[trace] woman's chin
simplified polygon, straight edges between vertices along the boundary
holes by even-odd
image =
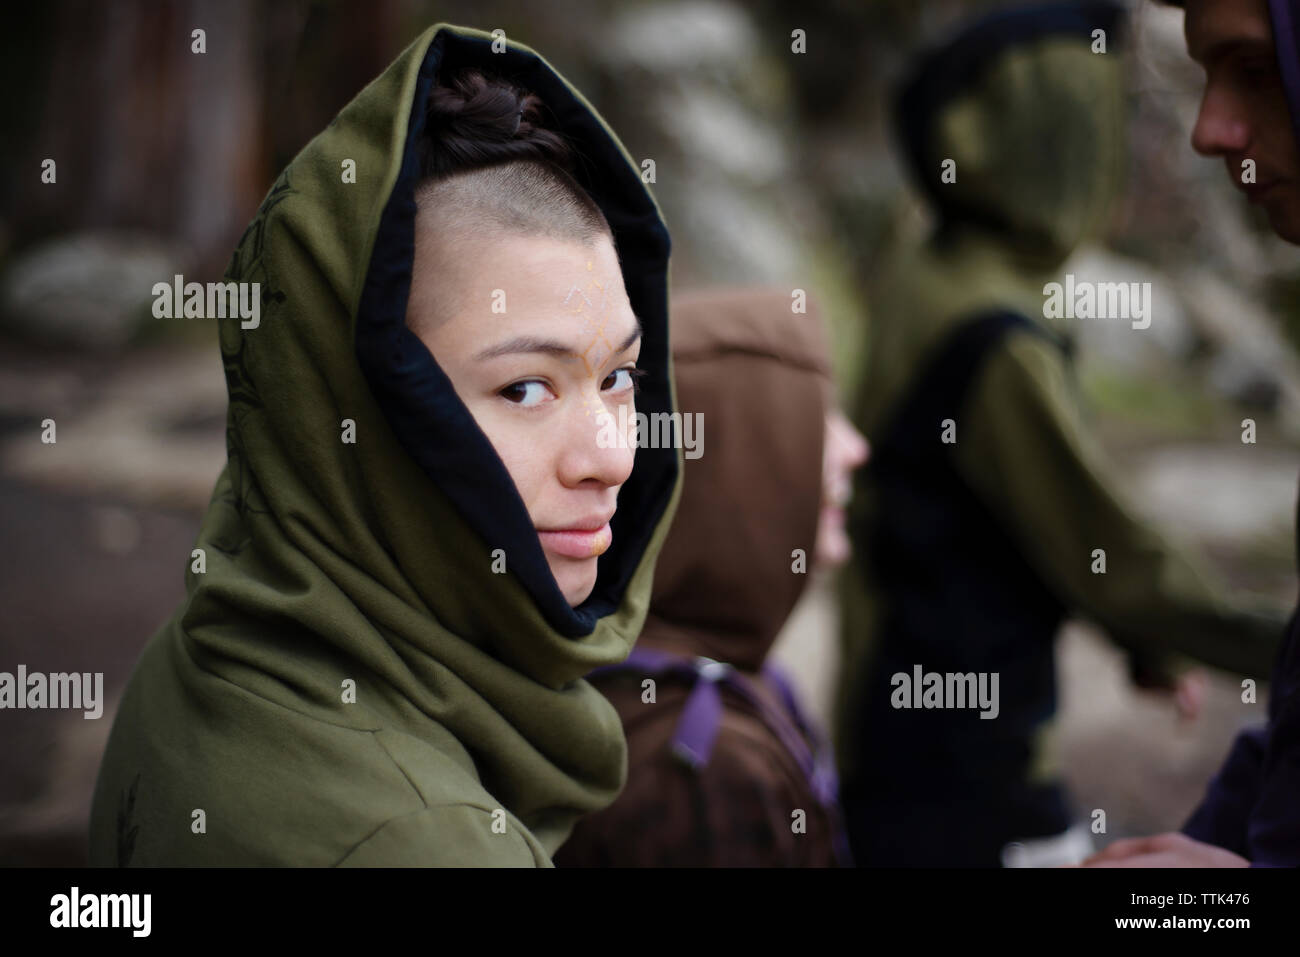
[[[595,557],[581,560],[548,555],[548,563],[559,588],[568,603],[575,607],[587,599],[593,590],[596,580],[599,560]]]

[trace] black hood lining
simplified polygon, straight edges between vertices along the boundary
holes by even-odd
[[[509,46],[504,53],[492,53],[492,40],[443,29],[434,36],[419,71],[400,172],[384,208],[358,308],[355,350],[373,395],[403,447],[451,501],[488,546],[506,550],[509,571],[520,580],[552,627],[569,638],[591,634],[599,619],[616,611],[671,497],[678,473],[677,452],[672,448],[637,448],[633,473],[620,490],[610,550],[600,558],[597,581],[590,597],[577,607],[570,606],[556,584],[523,501],[498,455],[425,345],[404,323],[414,258],[415,189],[420,179],[418,143],[424,129],[427,98],[440,73],[476,66],[540,95],[580,158],[574,176],[601,209],[612,229],[629,300],[644,329],[639,366],[647,370],[637,397],[638,412],[672,412],[667,311],[668,232],[635,170],[593,114],[537,55]]]

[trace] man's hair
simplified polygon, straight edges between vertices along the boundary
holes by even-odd
[[[416,191],[417,203],[437,209],[440,228],[495,228],[526,235],[539,235],[589,244],[602,236],[612,237],[612,231],[598,206],[572,175],[573,149],[561,134],[544,124],[545,106],[538,96],[478,70],[467,69],[431,91],[426,112],[426,127],[420,150],[421,180]]]

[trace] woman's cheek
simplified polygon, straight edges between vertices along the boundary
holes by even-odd
[[[626,444],[626,448],[631,449],[635,455],[637,432],[635,416],[636,411],[634,397],[630,395],[624,401],[611,403],[611,412],[616,419],[625,416],[626,420],[624,437]]]
[[[539,518],[533,513],[535,504],[544,485],[544,471],[545,453],[535,429],[528,429],[528,423],[516,421],[518,417],[498,414],[493,417],[491,431],[484,429],[511,477],[534,522]]]
[[[503,415],[495,402],[490,399],[467,404],[470,411],[479,427],[488,439],[522,496],[525,477],[521,472],[522,463],[517,453],[520,444],[516,429],[509,416]]]

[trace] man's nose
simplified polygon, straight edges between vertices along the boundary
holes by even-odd
[[[1250,143],[1249,127],[1240,106],[1229,93],[1213,83],[1206,87],[1191,138],[1191,144],[1198,153],[1207,156],[1222,156],[1244,151]]]

